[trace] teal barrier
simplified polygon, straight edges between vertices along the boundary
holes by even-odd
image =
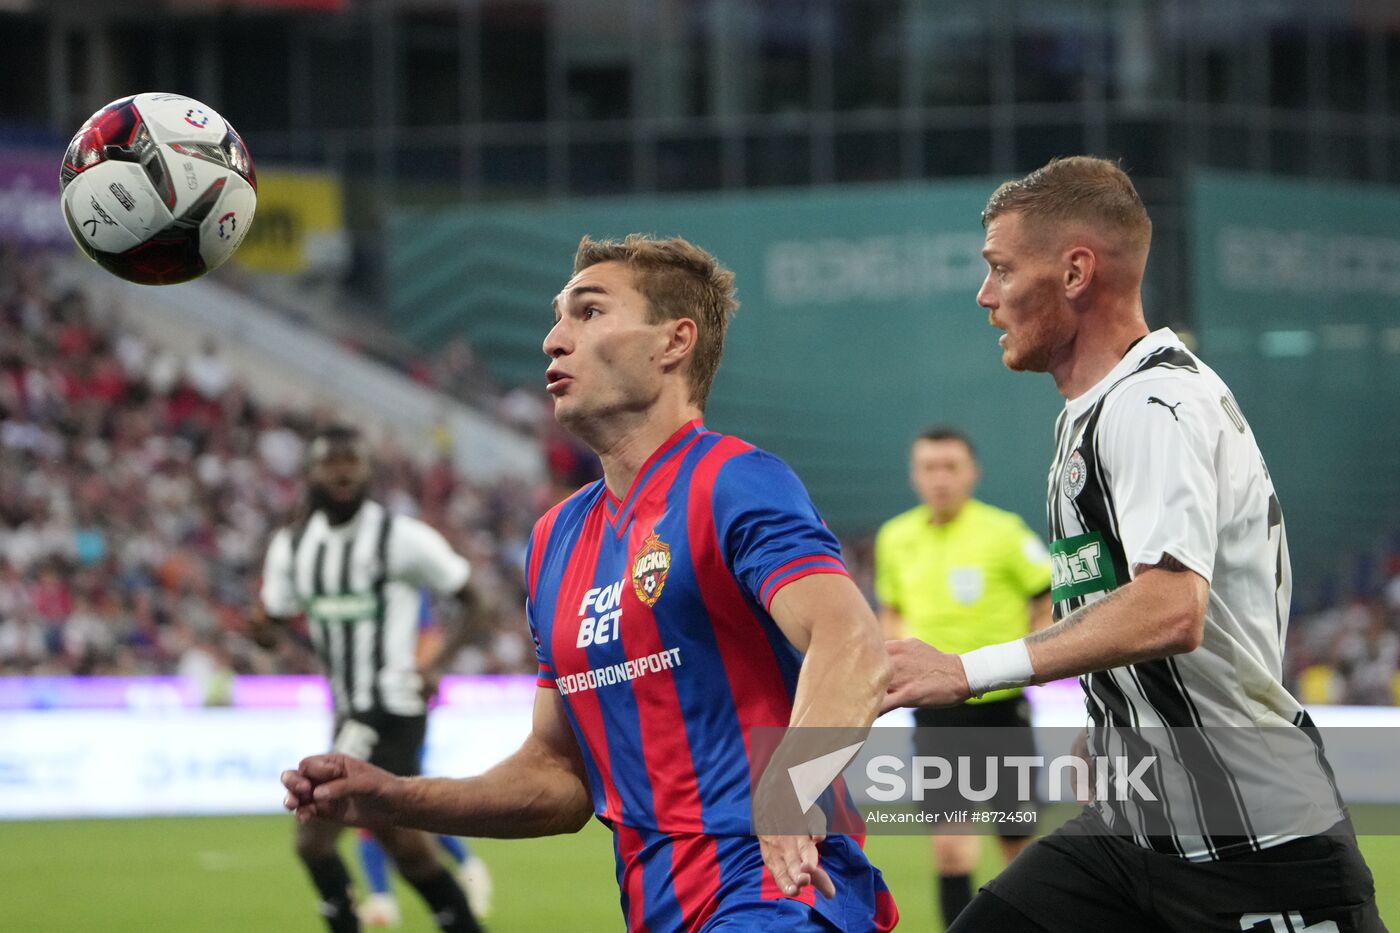
[[[1259,441],[1283,503],[1296,577],[1304,586],[1339,571],[1342,585],[1351,584],[1358,556],[1384,547],[1384,536],[1400,528],[1400,189],[1210,173],[1197,176],[1191,188],[1194,302],[1202,353],[1230,384]]]
[[[907,444],[929,422],[948,422],[971,432],[983,456],[983,497],[1023,514],[1034,528],[1043,528],[1045,475],[1051,453],[1053,420],[1061,403],[1049,378],[1011,374],[1001,367],[997,336],[973,298],[982,278],[980,212],[993,182],[951,184],[852,188],[738,196],[603,200],[539,205],[404,212],[394,219],[390,242],[390,306],[397,330],[426,347],[460,332],[469,337],[503,383],[542,386],[546,361],[539,346],[552,321],[550,302],[570,274],[573,250],[582,234],[612,238],[634,231],[684,236],[713,252],[736,273],[742,307],[732,326],[706,419],[710,428],[739,435],[784,457],[805,481],[828,522],[841,532],[866,532],[914,501],[906,483]]]

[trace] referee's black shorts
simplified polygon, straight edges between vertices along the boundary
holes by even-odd
[[[1362,857],[1349,824],[1342,823],[1325,833],[1209,862],[1192,862],[1145,848],[1109,832],[1096,814],[1086,811],[1055,832],[1035,842],[994,879],[959,917],[949,933],[995,930],[1001,933],[1079,933],[1083,931],[1141,931],[1195,933],[1304,933],[1385,933],[1376,905],[1373,878]]]
[[[954,763],[964,755],[972,761],[973,787],[983,787],[984,761],[989,757],[999,759],[1009,756],[1033,756],[1037,754],[1030,719],[1029,703],[1023,695],[1006,699],[939,709],[915,709],[914,751],[917,756],[940,757]],[[1020,800],[1015,780],[1003,769],[994,797],[979,805],[970,805],[953,782],[942,788],[925,790],[921,807],[926,812],[940,817],[933,827],[936,834],[950,812],[977,807],[1002,813],[1025,812],[1026,819],[992,821],[990,826],[1000,837],[1012,839],[1033,835],[1040,804],[1037,779],[1039,769],[1032,769],[1031,800]]]
[[[421,772],[421,761],[426,732],[427,715],[403,716],[380,712],[356,712],[352,714],[338,714],[336,718],[332,750],[363,760],[399,776],[418,776]]]

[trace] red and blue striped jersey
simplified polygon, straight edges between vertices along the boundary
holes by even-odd
[[[813,573],[846,573],[837,541],[823,524],[800,481],[782,461],[736,438],[710,433],[696,420],[678,431],[647,460],[624,500],[619,501],[598,480],[542,516],[534,530],[527,559],[528,613],[539,659],[539,683],[559,690],[586,761],[596,814],[610,824],[665,832],[741,835],[750,834],[748,735],[754,727],[788,725],[801,659],[766,610],[783,585]]]
[[[596,816],[614,829],[624,910],[632,930],[697,929],[725,902],[772,901],[782,898],[762,866],[751,830],[749,737],[753,728],[787,726],[802,660],[768,612],[780,588],[812,573],[846,573],[837,541],[824,525],[801,482],[781,460],[734,437],[708,432],[697,419],[681,428],[649,458],[621,502],[599,480],[542,516],[533,532],[527,559],[528,615],[538,654],[540,686],[558,689],[584,759]],[[825,846],[836,868],[852,877],[850,901],[828,902],[807,888],[802,899],[822,913],[865,913],[874,929],[886,928],[894,912],[883,883],[853,841],[835,836]]]

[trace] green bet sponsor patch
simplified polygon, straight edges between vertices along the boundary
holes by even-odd
[[[377,616],[378,600],[373,594],[321,595],[311,600],[308,609],[308,615],[314,618],[329,621],[353,621]]]
[[[1057,602],[1076,596],[1115,589],[1118,584],[1111,557],[1101,533],[1092,532],[1054,541],[1051,546],[1052,572],[1052,599]]]

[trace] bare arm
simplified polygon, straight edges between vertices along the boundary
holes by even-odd
[[[244,619],[247,633],[251,640],[261,648],[268,650],[276,648],[279,642],[278,629],[287,627],[290,619],[270,616],[261,604],[256,604]]]
[[[1154,567],[1137,567],[1135,579],[1108,596],[1023,639],[1034,672],[1028,683],[1039,683],[1192,651],[1201,643],[1209,582],[1168,555]],[[901,706],[946,706],[961,703],[971,695],[961,657],[944,653],[912,638],[888,645],[893,668],[892,682],[883,707],[889,709]]]
[[[302,648],[315,651],[308,637],[293,627],[294,618],[300,615],[303,608],[292,579],[293,556],[290,530],[285,528],[275,532],[264,556],[262,582],[259,594],[245,620],[247,634],[260,647],[266,650],[276,650],[283,642],[281,635],[288,635]]]
[[[554,689],[540,688],[536,695],[532,730],[520,749],[486,773],[472,778],[399,778],[359,760],[336,754],[315,756],[304,760],[297,769],[281,775],[288,792],[285,804],[302,822],[315,816],[353,825],[373,827],[396,825],[450,835],[519,838],[577,832],[593,813],[581,752],[565,716],[561,697]]]
[[[783,892],[793,897],[809,883],[830,898],[836,891],[830,876],[820,867],[816,845],[823,836],[812,829],[801,835],[792,834],[805,824],[792,804],[793,785],[787,768],[863,741],[878,712],[888,679],[888,663],[881,643],[879,623],[855,585],[845,576],[818,573],[798,580],[780,589],[770,605],[770,612],[789,641],[805,654],[789,723],[790,727],[829,727],[824,729],[790,730],[770,761],[754,797],[755,823],[762,821],[762,813],[787,814],[777,818],[783,834],[763,832],[759,837],[764,862]]]
[[[425,697],[433,696],[442,677],[448,670],[452,661],[470,640],[473,633],[489,628],[495,622],[496,606],[488,600],[471,584],[467,584],[456,593],[454,611],[449,611],[444,617],[440,625],[442,637],[432,654],[419,668],[419,674],[422,681],[422,691]]]
[[[1034,684],[1188,652],[1200,646],[1210,583],[1169,555],[1154,567],[1137,567],[1134,579],[1105,598],[1075,612],[1058,623],[1025,639],[1035,671]]]
[[[314,653],[315,648],[308,636],[297,627],[298,617],[288,616],[270,616],[262,605],[258,603],[245,617],[245,630],[249,638],[260,648],[266,651],[276,651],[290,644],[301,650]]]
[[[889,672],[878,624],[864,597],[848,577],[832,574],[814,574],[782,587],[771,602],[771,614],[790,642],[806,655],[798,681],[790,726],[848,726],[869,728],[878,713]]]

